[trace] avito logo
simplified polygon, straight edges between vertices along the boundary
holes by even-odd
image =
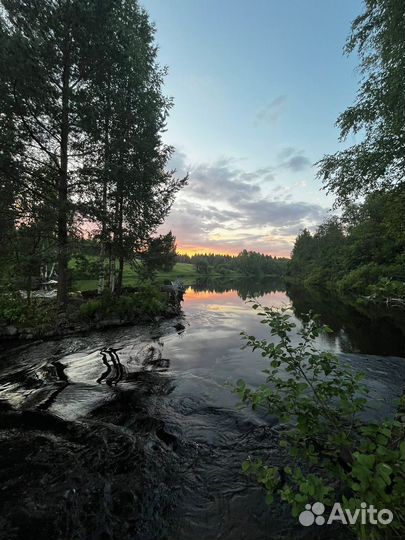
[[[392,522],[393,518],[392,510],[386,509],[377,510],[373,505],[368,506],[365,502],[360,503],[360,508],[356,508],[353,512],[348,509],[343,509],[340,503],[335,503],[327,519],[324,517],[325,507],[323,503],[319,502],[312,504],[305,504],[305,510],[301,512],[298,518],[302,526],[310,526],[314,524],[320,526],[325,524],[328,525],[335,522],[340,522],[346,525],[348,524],[353,525],[360,519],[361,524],[378,524],[387,525]]]

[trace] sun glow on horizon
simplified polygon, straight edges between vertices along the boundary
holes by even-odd
[[[233,250],[210,247],[193,246],[181,247],[178,246],[176,250],[177,254],[182,255],[189,255],[187,256],[210,254],[219,255],[223,255],[236,256],[240,254],[245,248],[236,248]],[[274,257],[281,258],[290,258],[290,252],[286,253],[272,253],[267,251],[261,250],[252,246],[252,248],[246,251],[253,251]]]

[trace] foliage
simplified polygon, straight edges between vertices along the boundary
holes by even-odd
[[[8,291],[3,291],[0,297],[0,320],[11,325],[15,324],[21,326],[36,326],[46,323],[50,321],[54,312],[52,303],[51,302],[33,298],[29,301],[16,292],[11,289]]]
[[[340,219],[334,218],[321,225],[313,236],[305,230],[297,237],[292,254],[289,274],[310,286],[320,286],[345,292],[366,295],[377,301],[383,297],[377,292],[382,282],[389,283],[385,291],[405,300],[404,291],[405,274],[404,270],[405,230],[403,216],[405,212],[404,154],[405,142],[405,108],[397,105],[405,100],[405,42],[403,38],[403,23],[405,16],[405,3],[394,0],[365,0],[363,13],[354,20],[351,34],[346,45],[346,53],[358,51],[362,78],[355,103],[339,116],[337,123],[343,141],[351,132],[361,138],[359,142],[332,155],[326,155],[319,163],[320,167],[318,176],[322,178],[325,188],[336,195],[336,205],[344,208]],[[355,203],[359,196],[364,196],[364,203]]]
[[[319,286],[340,291],[344,293],[354,293],[358,295],[373,295],[381,280],[388,280],[391,285],[386,291],[404,298],[405,267],[404,263],[405,239],[405,225],[403,219],[405,212],[405,190],[403,186],[388,192],[376,192],[367,196],[362,204],[352,204],[347,207],[340,218],[333,218],[321,225],[313,235],[307,230],[301,232],[295,242],[288,271],[289,276],[300,280],[309,286]]]
[[[396,305],[405,305],[405,283],[401,283],[393,280],[389,278],[380,278],[377,283],[368,287],[368,290],[370,294],[369,300],[376,301],[383,301]]]
[[[279,446],[289,453],[291,464],[283,468],[269,466],[261,460],[248,459],[243,465],[243,471],[254,476],[267,492],[266,499],[270,505],[275,495],[290,504],[294,516],[304,509],[306,503],[313,503],[315,499],[330,507],[335,502],[341,502],[343,508],[360,508],[360,503],[374,504],[377,509],[388,508],[394,513],[394,520],[389,526],[354,525],[357,534],[360,539],[391,538],[404,532],[405,523],[402,511],[405,482],[405,424],[395,420],[365,424],[360,420],[360,413],[367,407],[367,391],[362,382],[362,374],[353,372],[348,365],[341,363],[332,353],[317,351],[314,341],[317,337],[332,330],[318,323],[316,317],[309,314],[298,333],[299,343],[293,346],[291,335],[296,326],[286,308],[279,310],[254,304],[252,308],[260,310],[261,322],[270,328],[271,341],[241,334],[252,350],[258,349],[270,362],[269,368],[265,370],[267,383],[256,389],[249,388],[244,381],[238,381],[235,390],[244,404],[250,404],[253,409],[263,408],[284,423],[278,441]]]
[[[323,179],[326,189],[337,194],[337,204],[345,205],[351,200],[379,189],[388,189],[404,183],[405,112],[405,108],[398,105],[405,101],[405,42],[403,38],[403,29],[405,14],[405,3],[397,0],[365,0],[365,11],[353,21],[351,34],[346,45],[346,52],[351,53],[356,49],[360,57],[360,72],[362,77],[355,104],[347,109],[337,120],[341,135],[341,140],[345,140],[350,133],[358,134],[361,138],[360,142],[334,154],[325,156],[320,162],[319,176]]]
[[[176,261],[176,249],[175,238],[171,232],[171,231],[165,235],[159,235],[148,239],[145,250],[141,254],[143,265],[145,269],[145,273],[149,276],[158,270],[162,270],[166,272],[172,271]]]
[[[236,256],[230,255],[208,254],[196,254],[191,256],[183,255],[177,256],[177,260],[194,264],[196,271],[200,274],[207,276],[214,273],[223,274],[230,272],[236,272],[242,275],[252,277],[260,277],[268,275],[277,276],[282,276],[286,273],[288,259],[284,258],[279,258],[252,251],[244,250]]]
[[[166,303],[163,295],[156,284],[150,281],[144,281],[138,288],[137,292],[130,295],[124,295],[116,296],[106,290],[100,298],[89,300],[80,306],[79,314],[83,320],[94,321],[115,317],[121,320],[147,320],[161,314],[164,310]]]
[[[83,280],[87,279],[96,278],[98,274],[99,267],[99,263],[97,259],[87,257],[81,254],[77,254],[70,262],[72,273],[72,278],[75,280]]]
[[[172,100],[163,94],[163,81],[167,70],[158,64],[153,25],[144,9],[136,1],[106,0],[59,0],[27,1],[3,0],[0,12],[0,212],[0,259],[11,260],[10,264],[18,267],[12,248],[22,224],[41,234],[35,256],[41,265],[50,254],[57,262],[59,306],[64,308],[68,298],[68,267],[73,239],[88,231],[87,223],[100,226],[96,236],[100,252],[101,291],[105,286],[104,274],[109,273],[109,287],[120,292],[124,259],[131,259],[136,248],[142,247],[166,216],[177,192],[185,183],[185,179],[179,180],[165,167],[174,149],[161,142]],[[30,278],[34,265],[26,265],[23,278]]]

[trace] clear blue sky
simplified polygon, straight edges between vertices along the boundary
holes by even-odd
[[[169,67],[164,90],[175,99],[164,140],[178,149],[172,161],[180,172],[190,170],[190,182],[177,201],[164,229],[172,228],[180,248],[236,252],[244,247],[279,254],[288,254],[296,233],[305,226],[314,227],[323,217],[333,198],[320,191],[320,183],[315,178],[316,169],[310,166],[326,153],[335,152],[339,147],[337,130],[334,125],[337,117],[355,98],[358,78],[356,56],[346,57],[342,51],[352,21],[363,9],[359,0],[147,0],[142,2],[157,27],[156,40],[159,46],[159,62]]]

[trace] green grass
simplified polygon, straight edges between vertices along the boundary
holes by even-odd
[[[195,282],[196,278],[201,278],[205,276],[197,273],[193,264],[185,263],[176,263],[171,271],[168,272],[160,271],[156,273],[157,280],[162,283],[166,281],[173,281],[178,278],[187,286],[191,285]],[[135,286],[140,282],[137,275],[129,263],[125,263],[123,273],[123,286]],[[90,291],[97,290],[98,280],[93,278],[94,279],[77,280],[73,282],[73,289],[77,291]],[[238,271],[230,270],[226,272],[226,278],[235,278],[243,276]],[[223,275],[212,271],[207,277],[212,278],[224,277]],[[69,268],[73,269],[76,265],[73,257],[69,262]],[[97,260],[97,256],[86,256],[91,261]]]
[[[172,281],[178,278],[182,280],[185,285],[191,285],[195,280],[195,278],[199,276],[195,270],[194,265],[186,263],[176,263],[172,271],[168,272],[159,271],[156,275],[158,281],[163,283],[166,280]],[[124,266],[123,277],[123,286],[136,286],[139,282],[138,277],[130,265],[126,263]],[[98,285],[98,279],[89,279],[87,280],[82,280],[74,281],[73,286],[75,290],[85,291],[96,290]],[[72,269],[74,265],[74,261],[70,261],[69,265]]]

